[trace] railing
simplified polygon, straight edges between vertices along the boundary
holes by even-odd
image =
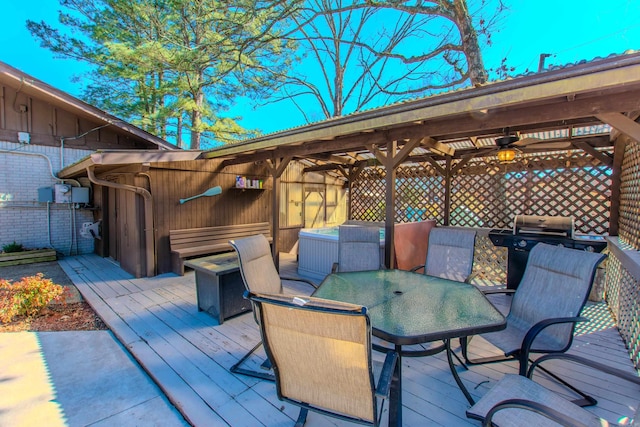
[[[636,369],[640,369],[640,252],[640,177],[640,143],[627,138],[623,142],[616,146],[624,149],[620,175],[619,228],[619,237],[613,237],[609,239],[610,258],[607,269],[607,276],[605,288],[605,296]]]
[[[612,314],[616,320],[620,333],[629,351],[630,356],[636,369],[640,369],[640,277],[638,270],[640,266],[637,251],[628,252],[617,242],[618,238],[612,238],[609,244],[611,251],[608,261],[605,288],[606,299]]]

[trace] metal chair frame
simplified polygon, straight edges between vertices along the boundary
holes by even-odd
[[[567,316],[565,317],[554,317],[542,319],[530,326],[523,338],[519,348],[505,351],[503,355],[471,359],[468,354],[468,348],[471,337],[461,337],[462,354],[466,365],[475,365],[515,360],[519,362],[519,375],[526,376],[529,366],[531,353],[537,353],[558,355],[563,354],[571,347],[576,323],[583,322],[590,320],[581,316]],[[570,330],[567,334],[563,347],[553,349],[536,347],[535,339],[549,327],[562,324],[571,324]],[[574,260],[574,265],[585,264],[591,269],[585,275],[590,277],[588,286],[585,286],[584,292],[578,313],[586,303],[598,264],[604,259],[605,255],[600,254],[584,253],[589,256],[584,260]],[[534,252],[547,250],[553,252],[557,262],[566,262],[566,257],[562,259],[562,251],[577,251],[573,249],[560,248],[540,242],[531,252],[529,262],[535,257]],[[546,372],[559,382],[582,396],[582,398],[573,402],[581,406],[589,406],[594,404],[595,400],[552,373]],[[485,295],[501,293],[513,294],[516,299],[518,289],[497,289],[484,291]],[[529,276],[526,269],[521,284],[526,282],[525,286],[531,287],[535,278],[533,273]],[[544,306],[545,301],[540,299],[531,309]],[[513,302],[512,309],[507,317],[508,323],[513,311]],[[557,275],[562,273],[558,270],[553,270]],[[499,331],[492,334],[501,334],[505,331]],[[491,334],[486,335],[488,340]]]
[[[246,361],[262,344],[261,340],[236,363],[230,368],[230,372],[234,373],[261,379],[270,381],[274,381],[274,376],[268,372],[272,367],[268,358],[261,365],[262,371],[258,371],[241,367]],[[252,292],[251,286],[248,283],[243,267],[243,258],[242,251],[238,246],[235,240],[230,240],[229,242],[236,252],[238,256],[240,271],[246,291]],[[311,286],[314,290],[317,289],[317,285],[306,279],[280,276],[276,271],[280,280],[295,281],[305,283]],[[269,248],[269,243],[262,234],[242,239],[237,239],[237,241],[245,241],[248,239],[256,239],[256,243]],[[256,313],[255,307],[253,307],[253,315],[256,322],[259,326],[259,319]],[[280,290],[282,290],[282,285],[280,282]],[[275,263],[272,268],[275,270]]]
[[[584,426],[584,424],[567,415],[567,409],[552,407],[546,402],[535,401],[523,398],[513,398],[509,396],[505,396],[504,400],[494,403],[484,417],[480,416],[473,412],[473,406],[467,413],[467,417],[480,420],[484,426],[488,427],[493,425],[493,418],[500,410],[516,408],[527,411],[534,412],[562,425],[569,426]],[[536,368],[548,373],[549,371],[541,366],[542,363],[555,359],[568,361],[589,367],[606,374],[620,378],[634,384],[640,385],[640,377],[631,374],[626,372],[576,355],[564,353],[550,354],[541,357],[531,364],[526,374],[527,381],[532,381],[533,375]],[[640,406],[637,407],[634,423],[638,423],[640,420],[637,419],[640,414]],[[494,387],[498,387],[493,392],[503,387],[499,381]],[[555,394],[551,391],[547,391],[549,396]],[[598,403],[592,398],[594,405]],[[493,397],[484,397],[491,400]],[[478,403],[482,402],[483,397]],[[501,427],[505,427],[501,423]]]

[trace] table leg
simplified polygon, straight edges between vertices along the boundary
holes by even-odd
[[[450,339],[446,339],[445,342],[447,358],[449,365],[451,371],[454,378],[460,389],[470,404],[473,405],[476,403],[464,385],[458,374],[455,366],[453,360],[453,353],[451,349]]]
[[[395,347],[398,357],[393,374],[391,383],[389,401],[389,421],[388,425],[391,426],[402,427],[402,375],[401,371],[402,364],[401,351],[402,347],[397,345]]]

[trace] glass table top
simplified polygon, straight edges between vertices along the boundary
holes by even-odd
[[[478,334],[503,329],[506,324],[505,318],[486,298],[477,288],[472,285],[400,270],[380,270],[372,271],[330,274],[312,295],[321,298],[353,303],[365,306],[370,317],[374,335],[393,343],[401,345],[427,342],[456,337]]]

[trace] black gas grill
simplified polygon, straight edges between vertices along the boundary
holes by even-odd
[[[494,245],[508,248],[507,282],[507,289],[517,289],[524,272],[530,251],[537,243],[542,242],[574,249],[596,252],[601,252],[607,245],[604,237],[588,235],[574,235],[574,222],[572,217],[520,215],[514,218],[513,229],[497,229],[489,231],[489,237]]]

